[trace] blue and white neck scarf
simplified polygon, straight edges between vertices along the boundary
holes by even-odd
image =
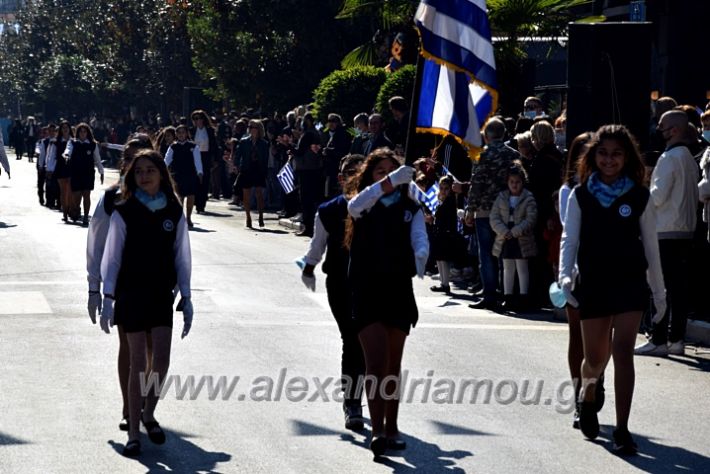
[[[612,205],[615,200],[630,190],[634,186],[634,182],[625,175],[616,180],[615,182],[610,185],[605,184],[599,179],[598,172],[594,172],[589,178],[587,183],[587,187],[589,191],[600,203],[603,207],[608,208]]]
[[[147,193],[141,189],[137,189],[135,193],[136,198],[152,212],[155,212],[164,208],[167,206],[167,199],[165,195],[161,190],[155,196],[151,196]]]

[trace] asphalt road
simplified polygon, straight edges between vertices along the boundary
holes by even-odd
[[[710,358],[688,346],[686,355],[664,359],[636,358],[637,383],[630,427],[639,445],[640,455],[624,460],[609,451],[614,421],[613,387],[607,386],[607,403],[601,414],[602,434],[597,442],[588,442],[571,426],[570,391],[556,396],[566,379],[566,325],[547,314],[521,318],[468,309],[466,299],[433,295],[428,289],[432,280],[415,281],[420,320],[407,342],[403,364],[408,380],[399,422],[409,448],[376,464],[367,448],[368,434],[344,430],[340,403],[333,400],[339,369],[339,335],[327,306],[322,274],[318,274],[317,292],[311,293],[302,286],[294,260],[304,254],[308,242],[285,231],[271,215],[264,232],[244,229],[243,215],[223,202],[210,201],[207,215],[195,216],[196,230],[191,232],[195,318],[190,336],[179,341],[180,319],[176,320],[170,373],[184,385],[190,376],[205,383],[200,391],[177,393],[175,379],[155,414],[169,435],[166,445],[155,446],[143,435],[144,454],[138,459],[126,459],[120,453],[127,436],[116,428],[122,411],[116,372],[117,338],[92,325],[86,312],[85,228],[62,224],[60,213],[38,206],[33,165],[10,156],[13,180],[0,179],[0,473],[159,472],[539,472],[710,472]],[[236,383],[231,394],[213,392],[221,377],[226,386]],[[471,386],[481,382],[473,404]],[[116,180],[116,172],[107,174],[107,184]]]

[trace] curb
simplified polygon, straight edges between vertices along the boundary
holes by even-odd
[[[699,343],[704,346],[710,346],[710,324],[709,322],[694,320],[688,320],[686,331],[686,338],[687,340]]]

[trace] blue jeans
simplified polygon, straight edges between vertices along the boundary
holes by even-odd
[[[492,254],[493,247],[495,238],[495,234],[490,224],[489,218],[475,218],[475,233],[478,245],[479,267],[483,288],[484,300],[492,301],[496,299],[496,293],[498,282],[498,264],[497,259]]]

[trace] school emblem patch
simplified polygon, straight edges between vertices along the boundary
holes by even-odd
[[[625,204],[619,207],[619,214],[623,217],[628,217],[631,215],[632,211],[631,207],[629,205]]]
[[[166,219],[163,223],[163,225],[162,226],[164,231],[169,232],[173,231],[174,229],[174,225],[172,221],[168,219]]]
[[[408,210],[404,212],[404,222],[406,222],[408,223],[412,221],[413,217],[412,213]]]

